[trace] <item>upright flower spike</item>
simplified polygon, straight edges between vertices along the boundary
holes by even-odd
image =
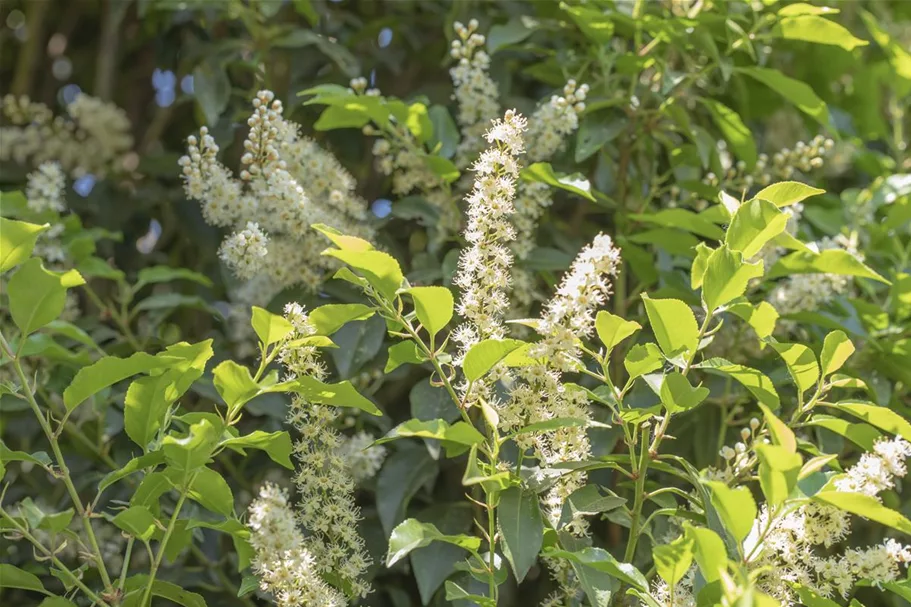
[[[260,490],[259,496],[251,503],[247,525],[250,530],[250,544],[254,551],[252,566],[254,572],[260,579],[261,590],[272,594],[278,607],[342,607],[347,604],[344,596],[325,582],[320,576],[316,561],[308,546],[308,540],[304,538],[298,527],[295,514],[289,503],[286,491],[268,482]]]
[[[297,394],[292,400],[288,416],[289,422],[299,431],[301,438],[294,447],[298,468],[295,480],[301,499],[298,509],[298,520],[311,535],[308,546],[314,560],[314,567],[322,574],[336,576],[346,587],[349,598],[365,597],[371,588],[362,578],[372,561],[358,532],[357,524],[361,517],[354,499],[355,482],[345,450],[348,441],[334,427],[339,415],[338,410],[332,407],[311,404]],[[278,354],[285,367],[289,379],[306,376],[324,380],[327,373],[315,346],[286,346]],[[290,302],[285,309],[285,316],[295,329],[287,340],[291,341],[313,335],[315,330],[302,306]]]
[[[478,21],[472,18],[467,27],[458,21],[453,25],[458,38],[452,42],[450,54],[458,63],[449,70],[454,86],[454,98],[458,105],[457,121],[462,130],[462,139],[458,147],[456,158],[456,164],[461,167],[467,166],[471,160],[482,148],[482,136],[486,127],[499,113],[499,90],[497,84],[489,77],[490,58],[483,49],[486,40],[484,36],[478,33]]]
[[[514,259],[507,245],[514,237],[514,229],[508,219],[512,212],[519,167],[516,157],[524,152],[523,133],[526,127],[525,118],[511,110],[506,112],[503,120],[495,120],[485,136],[491,147],[483,152],[473,167],[476,177],[472,191],[467,197],[468,217],[465,238],[469,245],[460,256],[458,272],[453,281],[461,290],[461,297],[457,308],[464,321],[453,334],[453,339],[459,345],[461,357],[473,345],[483,339],[505,337],[503,318],[508,306],[509,271]]]

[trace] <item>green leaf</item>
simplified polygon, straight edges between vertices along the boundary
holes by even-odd
[[[239,451],[243,454],[243,449],[250,448],[262,450],[275,462],[289,469],[294,469],[290,457],[293,447],[289,434],[285,431],[266,432],[261,430],[256,430],[246,435],[233,438],[222,441],[221,445]]]
[[[695,246],[696,256],[693,260],[691,268],[691,274],[690,281],[692,290],[695,290],[702,286],[707,265],[709,259],[714,250],[706,245],[704,242],[700,242]]]
[[[861,9],[859,12],[872,37],[887,55],[892,68],[897,76],[907,81],[911,81],[911,54],[903,44],[895,39],[877,22],[876,18],[872,13]]]
[[[544,554],[549,557],[566,559],[609,574],[623,582],[643,592],[648,592],[648,582],[643,574],[631,564],[619,562],[606,550],[599,548],[585,548],[579,551],[573,552],[562,550],[551,550]]]
[[[50,227],[49,224],[38,225],[6,218],[0,216],[0,272],[6,272],[26,260],[31,255],[39,235]]]
[[[873,426],[902,437],[911,437],[911,424],[899,414],[885,407],[862,401],[841,401],[831,405],[826,405],[854,416],[863,420]]]
[[[748,170],[755,166],[758,157],[756,145],[750,130],[743,122],[739,114],[725,105],[713,99],[706,98],[701,100],[703,104],[709,112],[716,125],[739,159],[746,163]]]
[[[109,473],[103,477],[98,486],[98,491],[102,492],[108,487],[127,476],[146,468],[157,466],[165,461],[164,454],[160,451],[155,451],[132,459],[125,465],[117,470]]]
[[[127,533],[143,541],[149,540],[152,536],[161,526],[148,508],[140,506],[133,506],[122,511],[112,519],[113,524]]]
[[[687,536],[691,537],[694,543],[695,559],[706,582],[711,583],[719,579],[722,572],[726,570],[727,560],[727,554],[724,542],[716,532],[708,528],[696,527],[686,524],[684,528]]]
[[[825,190],[819,189],[799,182],[791,181],[786,181],[769,185],[758,192],[754,198],[768,201],[780,208],[792,205],[801,202],[807,198],[825,193]]]
[[[264,391],[273,392],[293,392],[299,394],[306,400],[314,403],[335,406],[356,408],[376,416],[383,415],[373,402],[361,395],[348,380],[332,384],[326,384],[312,377],[301,377],[291,381],[273,386]]]
[[[485,440],[484,435],[466,422],[460,421],[452,425],[442,419],[428,420],[411,419],[397,426],[391,430],[382,438],[376,441],[375,444],[382,444],[402,438],[411,437],[440,440],[446,450],[449,457],[453,457],[466,451],[470,446],[481,443]]]
[[[183,589],[178,585],[158,579],[152,583],[151,594],[186,607],[206,607],[206,602],[201,595]],[[128,593],[121,607],[141,607],[140,602],[149,583],[149,575],[141,574],[128,577],[124,590]]]
[[[472,346],[465,355],[462,366],[465,374],[469,381],[475,381],[483,376],[510,353],[525,345],[524,341],[513,339],[486,339]]]
[[[702,287],[702,295],[706,309],[712,311],[742,296],[745,292],[750,280],[763,276],[763,264],[762,260],[752,263],[744,260],[744,256],[739,252],[730,250],[728,245],[723,245],[712,252],[707,262]]]
[[[634,346],[629,351],[624,360],[624,366],[628,373],[631,380],[656,370],[662,367],[664,363],[664,358],[659,349],[654,343],[647,343]]]
[[[591,192],[592,188],[590,182],[580,173],[569,174],[556,174],[550,164],[545,162],[537,162],[521,170],[520,175],[521,179],[528,182],[539,182],[568,191],[595,202],[595,198]]]
[[[249,369],[231,360],[225,360],[213,369],[213,381],[215,387],[227,406],[228,411],[232,413],[239,409],[260,393],[260,387],[252,378]]]
[[[162,450],[168,464],[176,469],[187,473],[192,472],[204,466],[208,461],[218,441],[220,433],[207,418],[191,425],[186,436],[178,439],[171,435],[164,437],[162,444]]]
[[[314,309],[309,316],[310,323],[316,328],[316,335],[332,335],[343,326],[349,322],[369,319],[375,312],[373,308],[362,304],[327,304]]]
[[[794,274],[821,273],[868,278],[887,284],[892,284],[886,279],[863,263],[848,251],[840,249],[828,249],[817,253],[797,251],[782,258],[772,267],[768,274],[767,278],[771,279]]]
[[[530,569],[536,561],[543,542],[544,526],[537,495],[518,486],[513,486],[502,492],[497,510],[497,524],[503,541],[502,550],[510,564],[518,582],[522,582]]]
[[[46,270],[39,258],[31,258],[18,268],[9,281],[7,291],[9,299],[9,311],[16,325],[25,337],[58,318],[64,309],[67,289],[84,284],[84,278],[75,270],[59,273]]]
[[[76,604],[69,600],[62,597],[56,596],[52,596],[44,599],[37,607],[77,607]]]
[[[177,268],[166,266],[154,266],[141,269],[138,274],[138,279],[136,283],[133,287],[133,291],[137,293],[144,285],[184,280],[190,281],[205,286],[210,287],[214,284],[207,276],[185,268]]]
[[[808,587],[798,584],[794,584],[793,588],[797,593],[803,606],[810,607],[840,607],[839,603],[820,595]]]
[[[433,173],[439,177],[445,183],[449,184],[458,180],[460,173],[455,164],[450,160],[441,156],[429,155],[425,157],[425,161]]]
[[[292,323],[282,316],[277,315],[257,306],[252,306],[252,326],[260,340],[266,347],[280,341],[290,334],[294,329]]]
[[[652,550],[654,565],[659,576],[673,588],[684,576],[692,564],[694,557],[694,540],[690,535],[685,534],[668,544],[655,545]]]
[[[627,500],[609,492],[594,484],[589,484],[574,491],[565,499],[557,526],[559,530],[577,518],[594,515],[619,508],[625,504]]]
[[[911,522],[898,512],[883,505],[877,498],[863,494],[831,491],[822,491],[811,497],[813,501],[829,505],[844,511],[873,521],[911,535]]]
[[[414,550],[427,546],[434,541],[445,542],[465,549],[471,552],[477,551],[480,547],[480,538],[462,534],[452,535],[442,534],[435,525],[421,522],[412,518],[404,521],[395,527],[389,539],[389,547],[386,559],[386,567],[391,567]]]
[[[747,302],[733,304],[727,307],[726,311],[735,315],[746,321],[754,330],[759,338],[766,338],[770,336],[774,330],[777,321],[779,317],[777,310],[769,302],[763,301],[755,305],[755,306]]]
[[[131,383],[124,398],[124,429],[128,436],[140,447],[144,450],[151,440],[154,439],[160,428],[167,410],[175,401],[177,397],[173,389],[175,381],[172,373],[167,372],[161,375],[140,378]]]
[[[718,481],[705,481],[704,484],[711,489],[711,502],[725,526],[731,533],[738,543],[742,543],[750,532],[757,514],[756,504],[748,488],[740,487],[733,489]]]
[[[775,445],[779,445],[786,449],[789,453],[796,453],[797,447],[796,437],[793,431],[780,419],[763,403],[757,403],[764,416],[769,427],[772,440]]]
[[[48,594],[41,581],[38,577],[13,565],[4,563],[0,563],[0,588],[14,588],[32,591]]]
[[[429,141],[433,134],[433,125],[428,114],[428,110],[426,105],[422,103],[414,103],[408,106],[407,115],[405,125],[415,138],[418,141],[422,143]]]
[[[840,369],[848,358],[854,353],[855,349],[853,344],[844,332],[840,330],[829,332],[825,338],[820,356],[820,360],[823,376],[826,377]]]
[[[799,109],[813,118],[823,126],[828,128],[829,120],[828,109],[824,101],[818,97],[811,87],[804,83],[786,76],[779,71],[771,68],[751,67],[735,68],[735,71],[749,76],[764,84],[779,94]]]
[[[769,346],[779,354],[785,362],[789,372],[797,387],[801,393],[815,386],[819,376],[819,366],[815,355],[811,349],[801,344],[769,343]]]
[[[571,6],[561,1],[560,7],[571,16],[570,17],[576,24],[587,38],[600,45],[607,44],[613,40],[614,30],[614,25],[609,14],[584,6]]]
[[[883,435],[872,426],[864,423],[852,423],[840,418],[816,415],[807,424],[824,428],[846,438],[858,446],[865,451],[869,451],[873,450],[874,443]]]
[[[169,366],[176,362],[174,358],[165,356],[155,356],[145,353],[139,352],[125,359],[111,356],[102,358],[91,365],[80,370],[63,393],[63,400],[67,410],[71,410],[101,390],[134,375]]]
[[[847,28],[833,21],[811,14],[800,15],[787,17],[778,22],[772,31],[776,35],[784,39],[797,40],[821,44],[838,46],[849,52],[858,47],[868,45],[869,43],[853,36]]]
[[[789,215],[781,211],[775,204],[757,197],[740,206],[734,214],[724,240],[731,250],[742,252],[744,259],[750,259],[758,253],[766,243],[785,230]]]
[[[396,298],[396,294],[402,285],[404,277],[397,261],[387,253],[373,250],[365,251],[356,251],[331,249],[324,252],[324,254],[338,259],[345,263],[353,269],[359,271],[373,288],[388,301],[392,301]]]
[[[453,314],[454,300],[451,292],[448,288],[440,286],[426,286],[422,287],[412,287],[407,291],[413,298],[417,317],[422,326],[426,329],[432,338],[450,322]]]
[[[188,491],[187,496],[209,510],[227,517],[231,517],[234,510],[234,499],[233,494],[226,480],[217,472],[207,467],[198,470]],[[172,479],[179,482],[180,478]]]
[[[760,485],[768,503],[772,506],[776,506],[786,500],[797,483],[800,470],[803,462],[801,456],[782,446],[762,444],[755,446],[759,461],[759,469]]]
[[[595,327],[597,334],[609,353],[615,346],[641,329],[641,325],[638,322],[625,320],[605,310],[601,310],[596,314]]]
[[[652,213],[633,214],[630,217],[643,222],[687,231],[703,237],[715,240],[724,240],[724,231],[716,224],[690,210],[682,208],[671,208]]]
[[[687,378],[680,373],[676,371],[665,376],[660,391],[661,401],[670,413],[675,413],[688,410],[695,407],[708,397],[710,389],[703,387],[693,387]]]
[[[389,373],[404,364],[420,364],[428,360],[419,350],[416,344],[411,340],[399,342],[388,348],[388,356],[386,364],[384,368],[384,373]]]
[[[676,299],[651,299],[646,293],[642,296],[650,324],[661,349],[667,357],[672,357],[684,352],[694,352],[698,346],[699,336],[699,330],[692,309],[683,301]]]
[[[731,377],[743,385],[760,402],[766,405],[773,410],[777,410],[780,406],[780,399],[771,380],[764,374],[756,369],[733,363],[724,359],[715,357],[701,362],[693,367]]]
[[[382,469],[377,477],[376,504],[377,514],[386,533],[391,533],[396,524],[404,519],[408,504],[417,491],[435,479],[439,470],[439,465],[430,455],[424,445],[400,449],[387,458]]]
[[[197,65],[193,72],[194,96],[206,118],[206,124],[213,126],[217,124],[220,116],[228,106],[231,92],[231,84],[223,64],[218,60],[216,55],[212,55]]]

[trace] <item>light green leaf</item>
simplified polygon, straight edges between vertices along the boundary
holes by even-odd
[[[386,559],[386,567],[391,567],[414,550],[427,546],[434,541],[440,541],[455,545],[472,552],[477,551],[480,547],[480,538],[462,534],[448,535],[441,533],[437,527],[429,523],[424,523],[412,518],[404,521],[394,528],[389,540],[389,547]]]
[[[735,71],[752,77],[772,89],[791,103],[825,127],[829,125],[829,115],[827,106],[816,94],[810,86],[805,83],[786,76],[779,71],[771,68],[751,67],[735,68]]]
[[[197,471],[188,492],[187,496],[209,510],[227,517],[231,517],[234,509],[234,499],[233,494],[226,480],[216,471],[205,466]],[[174,482],[179,482],[180,478],[173,478]]]
[[[698,345],[699,331],[693,311],[685,302],[677,299],[651,299],[646,293],[642,296],[651,327],[662,350],[666,356],[672,357],[684,351],[689,352],[694,352]]]
[[[59,317],[64,308],[67,289],[84,284],[84,278],[75,270],[60,273],[47,271],[39,258],[31,258],[18,268],[9,281],[7,291],[9,299],[9,311],[16,325],[25,337]]]
[[[33,574],[23,570],[13,565],[5,563],[0,563],[0,588],[14,588],[44,593],[48,594],[39,578]]]
[[[131,383],[124,398],[124,429],[128,436],[140,447],[144,450],[149,443],[157,434],[167,410],[175,402],[176,398],[169,398],[173,395],[174,377],[170,371],[160,375],[140,378]]]
[[[659,349],[654,343],[647,343],[634,346],[629,351],[624,360],[624,365],[631,379],[633,379],[656,370],[662,367],[664,363],[664,358]]]
[[[164,454],[160,451],[153,451],[153,452],[131,459],[127,464],[120,468],[105,475],[99,483],[97,491],[102,492],[108,487],[127,476],[146,468],[157,466],[165,461]]]
[[[688,231],[699,236],[715,240],[724,240],[724,231],[716,224],[688,209],[680,208],[671,208],[652,213],[632,214],[631,218],[647,223]]]
[[[487,339],[473,345],[465,355],[462,366],[465,374],[469,381],[475,381],[483,376],[510,353],[525,345],[524,341],[513,339]]]
[[[803,14],[796,16],[790,16],[783,19],[773,28],[773,33],[785,39],[798,40],[820,44],[839,46],[848,52],[858,47],[869,45],[867,41],[857,38],[845,27],[833,21],[811,14]]]
[[[598,10],[584,6],[573,6],[561,1],[560,8],[564,10],[588,38],[598,44],[608,44],[613,40],[614,26],[610,15]]]
[[[266,432],[261,430],[257,430],[248,434],[222,441],[222,446],[241,451],[247,448],[252,448],[265,451],[272,460],[286,468],[294,469],[290,457],[293,447],[289,434],[285,431]]]
[[[638,322],[625,320],[605,310],[601,310],[596,314],[595,327],[596,331],[599,338],[609,352],[618,344],[641,329],[641,325]]]
[[[745,292],[749,281],[762,276],[763,272],[763,264],[762,260],[752,263],[744,260],[744,256],[739,252],[730,250],[728,245],[723,245],[712,252],[707,262],[702,287],[702,296],[706,309],[712,311],[742,296]]]
[[[362,274],[373,288],[388,301],[393,301],[396,297],[396,292],[401,288],[404,277],[397,261],[387,253],[373,250],[361,251],[330,249],[322,254],[337,258]]]
[[[675,413],[691,409],[701,403],[709,394],[709,389],[704,387],[693,387],[687,378],[680,373],[676,371],[665,376],[660,391],[661,401],[670,413]]]
[[[691,535],[685,534],[668,544],[659,544],[654,546],[652,551],[655,568],[659,576],[672,587],[680,581],[689,569],[694,559],[694,541]]]
[[[140,506],[132,506],[127,509],[120,512],[112,521],[117,527],[129,534],[143,541],[149,540],[152,536],[161,526],[148,508]]]
[[[709,372],[716,372],[731,377],[740,383],[762,403],[766,404],[771,410],[777,410],[780,406],[780,399],[771,380],[764,374],[756,369],[733,363],[724,359],[715,357],[704,361],[693,366]]]
[[[823,375],[825,377],[839,370],[855,350],[854,345],[843,331],[837,330],[829,333],[825,338],[820,357],[820,361]]]
[[[811,349],[801,344],[769,343],[769,346],[779,354],[785,362],[789,372],[797,387],[801,393],[815,386],[819,376],[819,366],[815,355]]]
[[[264,391],[273,392],[293,392],[299,394],[306,400],[314,403],[345,407],[353,407],[379,417],[382,413],[375,404],[360,394],[349,381],[345,381],[332,384],[327,384],[311,377],[301,377],[291,381],[273,386]]]
[[[840,607],[839,603],[820,595],[808,587],[795,583],[793,587],[798,595],[802,605],[809,607]]]
[[[709,112],[716,125],[739,159],[746,163],[748,170],[755,166],[757,159],[756,145],[750,130],[743,122],[740,116],[735,111],[723,104],[713,99],[706,98],[701,100],[703,104]]]
[[[875,497],[859,493],[854,493],[830,491],[822,491],[814,495],[811,499],[817,502],[830,505],[842,510],[887,526],[907,534],[911,535],[911,522],[898,512],[886,507]]]
[[[140,352],[125,359],[114,357],[103,357],[91,365],[80,370],[63,393],[63,400],[67,410],[71,410],[93,395],[105,388],[134,375],[169,366],[176,362],[174,358],[165,356],[155,356]]]
[[[759,338],[766,338],[770,336],[774,330],[779,315],[776,309],[769,302],[763,301],[755,305],[746,302],[734,304],[727,307],[726,311],[735,315],[746,321],[754,330]]]
[[[825,193],[825,190],[819,189],[799,182],[791,181],[786,181],[769,185],[758,192],[754,198],[768,201],[780,208],[792,205],[801,202],[807,198]]]
[[[408,107],[405,125],[418,142],[425,143],[433,136],[433,125],[428,114],[428,108],[422,103],[413,103]]]
[[[282,340],[294,330],[293,325],[283,316],[277,315],[257,306],[252,306],[252,326],[260,340],[266,347]]]
[[[890,64],[896,75],[907,81],[911,81],[911,54],[905,46],[891,36],[886,29],[881,26],[877,21],[875,16],[870,12],[861,9],[859,12],[872,37],[888,56]]]
[[[404,364],[420,364],[427,360],[419,350],[416,344],[411,340],[399,342],[388,348],[388,356],[386,364],[384,368],[384,373],[389,373]]]
[[[470,446],[482,443],[485,439],[483,434],[466,422],[460,421],[452,425],[442,419],[426,420],[411,419],[390,430],[384,437],[376,441],[375,444],[382,444],[402,438],[411,437],[440,440],[450,458],[465,452]]]
[[[249,369],[231,360],[225,360],[213,369],[213,382],[216,389],[226,404],[228,411],[232,413],[243,406],[260,393],[260,387],[252,378]]]
[[[441,330],[446,327],[453,315],[454,300],[451,292],[448,288],[440,286],[411,287],[407,292],[412,296],[414,302],[416,314],[419,321],[428,332],[432,338]]]
[[[460,175],[459,171],[455,164],[450,160],[441,156],[433,155],[428,155],[424,157],[426,163],[432,172],[440,178],[443,182],[448,184],[457,181]]]
[[[513,486],[502,492],[497,510],[497,523],[503,542],[502,546],[503,552],[509,562],[518,582],[522,581],[536,561],[543,542],[544,526],[537,495],[518,486]]]
[[[783,212],[774,204],[768,201],[757,197],[740,206],[734,214],[726,234],[725,242],[731,250],[741,252],[744,258],[749,259],[756,255],[766,243],[785,230],[789,215]]]
[[[811,253],[798,251],[781,258],[770,270],[767,277],[771,279],[794,274],[821,273],[868,278],[887,284],[892,284],[886,279],[863,263],[848,251],[840,249],[829,249],[816,253]]]
[[[202,467],[208,462],[220,436],[220,432],[207,418],[191,425],[186,436],[179,438],[169,435],[163,439],[162,448],[167,463],[175,469],[190,473]]]
[[[691,270],[691,288],[695,290],[702,286],[707,265],[709,259],[714,250],[703,242],[699,242],[695,247],[696,255],[692,263]]]
[[[873,426],[902,437],[911,437],[911,424],[899,414],[885,407],[862,401],[841,401],[831,405],[826,405],[854,416],[863,420]]]
[[[763,413],[770,431],[772,440],[775,445],[780,445],[790,453],[796,453],[797,445],[796,437],[793,431],[780,419],[773,413],[769,407],[762,403],[757,403]]]
[[[821,427],[846,438],[858,446],[865,451],[872,451],[875,442],[883,435],[872,426],[864,423],[852,423],[844,419],[828,416],[817,415],[807,422],[808,425]]]
[[[207,276],[185,268],[177,268],[166,266],[154,266],[141,269],[138,274],[138,279],[136,283],[133,287],[133,291],[136,292],[146,285],[167,282],[171,282],[177,280],[187,280],[204,286],[211,287],[213,283]]]
[[[807,3],[797,3],[785,6],[778,10],[777,15],[780,17],[790,17],[802,15],[834,15],[840,13],[840,10],[836,8],[815,6]]]
[[[786,500],[797,483],[802,461],[800,455],[789,450],[783,446],[761,444],[756,446],[756,450],[759,461],[759,474],[762,491],[770,505],[775,506]]]
[[[704,578],[710,583],[720,579],[721,572],[726,570],[727,560],[727,552],[723,541],[717,533],[708,528],[696,527],[686,524],[684,527],[686,535],[692,538],[694,543],[695,558]]]
[[[327,304],[314,309],[309,316],[310,323],[316,328],[317,335],[332,335],[343,326],[349,322],[369,319],[375,312],[373,308],[362,304]]]
[[[599,548],[585,548],[576,552],[562,550],[550,550],[544,554],[549,557],[562,558],[607,573],[620,580],[644,592],[648,592],[648,582],[643,574],[631,564],[619,562],[606,550]]]
[[[31,255],[39,235],[50,227],[49,224],[39,225],[0,217],[0,272],[6,272],[26,260]]]
[[[711,489],[711,501],[725,526],[739,543],[743,541],[751,531],[757,512],[755,501],[747,487],[730,488],[722,482],[716,481],[705,481],[704,484]]]
[[[591,192],[592,187],[588,179],[578,172],[570,175],[555,173],[550,164],[545,162],[537,162],[521,170],[520,175],[521,179],[528,182],[539,182],[568,191],[595,202],[595,198]]]
[[[375,250],[373,246],[369,241],[357,237],[345,235],[338,230],[324,224],[312,224],[311,227],[326,236],[335,246],[344,251],[359,252]]]

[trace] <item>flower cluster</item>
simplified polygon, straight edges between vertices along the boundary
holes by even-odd
[[[550,100],[539,107],[530,119],[527,138],[528,142],[528,157],[531,162],[536,162],[548,160],[563,147],[566,138],[578,128],[579,121],[578,117],[585,109],[585,100],[590,87],[586,84],[578,85],[575,80],[569,79],[563,89],[563,95],[553,95]]]
[[[730,485],[739,480],[752,469],[756,462],[755,455],[755,442],[758,437],[757,431],[762,423],[755,417],[750,419],[748,427],[742,428],[740,433],[742,441],[738,441],[733,448],[726,445],[718,452],[724,463],[724,468],[719,469],[712,467],[707,468],[704,474],[708,480],[720,481]],[[768,442],[767,438],[762,441]]]
[[[250,543],[255,555],[251,566],[261,582],[261,589],[272,594],[279,607],[341,607],[347,604],[344,596],[326,583],[322,578],[315,558],[309,549],[308,542],[298,528],[295,514],[289,503],[286,491],[268,482],[260,490],[258,498],[253,501],[249,509],[250,516],[247,525],[250,530]]]
[[[386,448],[382,446],[371,446],[377,438],[363,430],[345,439],[336,451],[343,459],[354,481],[359,484],[375,476],[380,469],[385,459],[387,452]]]
[[[454,86],[454,98],[458,105],[457,122],[461,128],[462,138],[457,151],[456,162],[457,166],[464,167],[470,163],[470,159],[483,149],[483,134],[487,124],[499,114],[499,89],[488,73],[490,58],[483,49],[486,39],[482,34],[477,33],[478,21],[472,18],[467,27],[458,21],[453,25],[458,38],[452,41],[450,54],[458,63],[449,70]]]
[[[362,578],[371,561],[357,527],[361,512],[354,502],[355,483],[345,450],[346,440],[334,427],[340,413],[336,408],[309,403],[299,394],[292,399],[288,420],[297,430],[301,437],[294,447],[298,468],[295,480],[300,496],[298,519],[311,535],[309,546],[317,570],[321,573],[337,576],[348,589],[348,597],[365,597],[371,588]],[[286,317],[294,328],[279,354],[290,378],[311,377],[320,380],[325,378],[326,372],[315,346],[295,343],[314,334],[315,330],[303,308],[294,302],[286,306]]]
[[[461,290],[461,297],[457,308],[464,321],[453,334],[453,339],[459,346],[462,355],[479,340],[505,337],[503,317],[509,306],[508,292],[509,272],[513,258],[507,245],[516,234],[508,219],[512,212],[519,167],[516,157],[524,152],[523,134],[526,128],[525,118],[511,110],[506,112],[503,120],[496,120],[485,136],[491,147],[482,153],[473,167],[476,177],[473,189],[466,199],[468,219],[464,237],[470,246],[462,251],[459,262],[459,270],[453,281]]]
[[[125,159],[133,144],[131,124],[124,111],[114,105],[81,93],[66,108],[67,116],[55,116],[46,105],[32,101],[26,96],[6,95],[0,103],[0,113],[7,123],[0,127],[0,161],[12,160],[19,164],[36,166],[51,161],[59,163],[62,169],[75,178],[90,174],[97,176],[125,168]]]
[[[52,161],[42,163],[35,171],[28,174],[25,194],[28,208],[37,213],[52,211],[58,213],[63,212],[66,208],[64,197],[66,184],[66,177],[59,163]]]
[[[768,507],[763,507],[744,546],[750,565],[760,571],[759,583],[761,588],[787,606],[797,604],[788,583],[798,583],[825,597],[847,596],[856,583],[863,580],[875,583],[894,581],[901,575],[901,567],[911,562],[911,549],[892,539],[885,540],[882,544],[863,548],[853,548],[826,556],[818,554],[813,549],[821,546],[829,548],[846,538],[850,532],[850,515],[829,505],[812,502],[778,515],[770,513]],[[872,452],[865,453],[858,463],[833,482],[836,491],[858,493],[873,497],[894,486],[894,477],[903,477],[907,472],[905,461],[911,454],[911,443],[898,437],[876,441]]]
[[[336,159],[310,139],[300,136],[300,126],[283,118],[283,104],[269,91],[260,91],[253,102],[253,112],[247,122],[250,128],[241,159],[243,167],[238,179],[217,158],[220,148],[204,126],[199,137],[188,137],[188,153],[180,159],[186,196],[200,202],[205,220],[215,226],[235,226],[237,231],[222,247],[222,257],[242,279],[249,279],[261,271],[268,277],[255,292],[258,299],[247,303],[267,302],[283,288],[298,284],[314,289],[321,283],[326,272],[335,266],[331,260],[320,255],[326,242],[309,228],[314,223],[324,223],[348,233],[369,238],[374,233],[366,221],[366,203],[355,194],[355,181]]]

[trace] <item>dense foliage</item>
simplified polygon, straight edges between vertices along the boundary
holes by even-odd
[[[632,0],[455,2],[440,0],[8,0],[0,5],[0,512],[0,601],[48,607],[441,605],[897,607],[911,601],[911,497],[903,488],[911,441],[911,4],[890,1]]]

